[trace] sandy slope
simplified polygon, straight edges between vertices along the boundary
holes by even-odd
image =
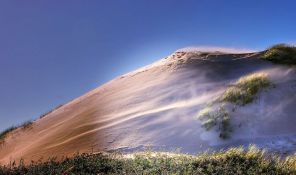
[[[295,99],[296,77],[294,68],[275,65],[258,59],[256,54],[230,54],[216,53],[199,55],[195,52],[177,52],[158,62],[117,78],[98,88],[72,101],[41,119],[35,121],[31,128],[24,130],[17,130],[9,135],[0,149],[0,163],[7,163],[11,160],[23,158],[27,160],[37,160],[41,157],[45,158],[55,156],[72,155],[77,152],[87,152],[103,150],[117,150],[130,151],[142,149],[147,146],[154,149],[169,150],[175,150],[179,148],[184,152],[194,153],[209,148],[218,148],[235,145],[254,143],[274,149],[293,150],[295,142],[293,134],[296,134]],[[231,114],[235,129],[231,139],[224,141],[219,138],[216,131],[205,131],[195,117],[201,108],[224,91],[228,84],[236,80],[240,77],[258,71],[263,71],[268,73],[276,87],[260,94],[260,98],[252,104],[239,108]]]

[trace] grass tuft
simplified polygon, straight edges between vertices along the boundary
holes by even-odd
[[[33,122],[34,121],[31,120],[24,122],[21,124],[14,126],[12,126],[6,129],[1,132],[0,133],[0,143],[4,143],[3,142],[9,133],[10,133],[15,130],[19,128],[24,129],[30,128],[32,126]],[[56,110],[62,107],[63,105],[64,104],[60,105],[59,105],[53,109],[39,116],[40,119],[43,118],[51,113]]]
[[[202,121],[202,126],[208,131],[215,127],[218,127],[219,135],[220,138],[225,139],[229,138],[232,131],[231,118],[228,111],[224,106],[225,102],[229,102],[233,105],[237,105],[242,106],[252,102],[256,98],[258,93],[264,89],[268,88],[271,84],[266,73],[255,73],[253,74],[242,77],[235,82],[235,84],[226,89],[226,90],[218,100],[213,102],[198,112],[197,118]]]
[[[217,122],[214,118],[210,118],[208,119],[202,123],[202,125],[207,131],[214,127],[216,124],[217,126]]]
[[[174,153],[152,152],[142,152],[129,155],[100,153],[94,154],[83,154],[77,155],[71,158],[66,158],[60,161],[56,161],[56,159],[50,159],[44,162],[32,162],[28,165],[24,165],[22,160],[17,166],[15,162],[7,166],[0,166],[0,174],[10,175],[23,174],[21,175],[48,174],[48,175],[55,174],[125,174],[134,175],[141,174],[145,175],[168,174],[199,174],[206,175],[217,174],[221,175],[232,174],[242,175],[255,174],[259,175],[264,174],[275,174],[279,175],[292,174],[296,174],[296,156],[293,156],[281,159],[277,156],[269,156],[264,150],[260,150],[253,146],[252,146],[245,150],[241,147],[231,148],[225,151],[221,151],[213,153],[203,153],[196,156]]]
[[[222,96],[222,101],[229,102],[233,103],[237,105],[244,105],[252,102],[255,98],[258,92],[270,86],[272,84],[271,83],[268,78],[267,74],[263,73],[255,73],[241,78],[232,86],[228,88]]]
[[[16,126],[12,126],[6,129],[1,132],[0,133],[0,141],[4,141],[5,139],[8,135],[10,133],[15,130],[19,128],[23,129],[27,129],[31,127],[33,123],[33,121],[27,121],[21,124]]]
[[[199,112],[197,116],[198,119],[206,119],[211,118],[212,108],[208,106],[199,111]]]
[[[232,130],[230,122],[230,117],[228,113],[225,108],[221,108],[219,112],[220,112],[221,117],[220,126],[220,133],[219,137],[223,139],[226,139],[230,137],[230,133]]]
[[[274,62],[275,63],[292,65],[296,64],[296,47],[291,45],[285,44],[279,44],[274,46],[273,46],[265,51],[261,56],[261,60],[262,59]]]
[[[221,104],[216,110],[213,106],[212,108],[208,106],[203,109],[198,113],[198,117],[197,118],[203,121],[202,123],[202,127],[203,127],[208,131],[217,126],[218,126],[219,133],[220,131],[219,137],[223,139],[229,138],[229,133],[231,132],[230,117],[228,112]]]
[[[39,118],[41,119],[50,114],[54,111],[64,106],[64,104],[60,104],[62,105],[59,105],[52,109],[40,115]]]
[[[9,133],[17,128],[18,127],[12,126],[4,130],[0,133],[0,140],[4,140]]]

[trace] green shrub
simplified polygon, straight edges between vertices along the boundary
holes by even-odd
[[[6,129],[1,132],[0,133],[0,141],[3,141],[10,132],[14,131],[14,130],[19,128],[23,129],[27,129],[31,127],[33,123],[32,121],[27,121],[21,124],[16,126],[12,126]]]
[[[255,73],[250,75],[241,78],[232,86],[227,89],[222,96],[222,101],[229,102],[239,105],[244,105],[252,102],[255,98],[258,92],[270,86],[272,84],[271,83],[268,78],[267,74],[263,73]]]
[[[0,133],[0,141],[4,139],[5,139],[5,138],[7,135],[9,133],[17,128],[18,127],[12,126],[4,130]]]
[[[203,153],[196,156],[174,153],[152,152],[147,152],[135,153],[130,155],[97,153],[99,154],[86,154],[76,155],[71,158],[66,158],[60,161],[56,161],[56,159],[50,159],[44,162],[33,162],[27,166],[22,163],[18,165],[12,163],[10,166],[0,166],[0,174],[11,175],[36,175],[73,174],[125,174],[132,175],[143,174],[141,175],[172,174],[181,175],[185,174],[210,175],[214,174],[219,175],[233,174],[240,175],[257,174],[255,175],[268,174],[275,174],[279,175],[296,174],[296,156],[292,156],[281,160],[278,156],[270,156],[264,151],[260,150],[253,146],[252,146],[245,150],[241,147],[235,148],[231,148],[225,151],[221,151],[213,153]]]
[[[220,138],[225,139],[229,137],[229,132],[231,132],[230,117],[228,112],[222,105],[217,108],[211,107],[208,106],[204,108],[198,113],[198,117],[197,118],[203,121],[202,123],[202,127],[204,127],[207,131],[218,125],[219,126],[218,128],[220,133],[219,136]]]
[[[210,118],[208,119],[202,123],[202,126],[207,130],[209,130],[214,127],[217,123],[215,119],[214,118]]]
[[[52,109],[44,113],[39,116],[40,119],[45,117],[46,116],[50,114],[54,111],[64,106],[64,104],[61,104]]]
[[[230,117],[228,113],[225,108],[221,107],[219,110],[221,122],[220,120],[220,132],[219,137],[223,139],[226,139],[230,137],[230,133],[232,130],[230,123]]]
[[[31,127],[33,123],[33,121],[29,120],[30,121],[26,121],[18,126],[19,129],[20,127],[26,129]]]
[[[263,53],[260,57],[260,58],[271,61],[275,63],[286,64],[296,64],[296,47],[294,46],[289,45],[285,44],[279,44],[270,48],[263,52]]]
[[[202,120],[203,119],[207,119],[211,118],[211,115],[212,111],[211,107],[207,106],[206,107],[199,111],[198,115],[197,113],[197,118]]]
[[[235,84],[226,89],[226,90],[218,100],[211,103],[198,112],[197,118],[202,121],[202,126],[208,131],[218,125],[219,137],[225,139],[229,138],[232,131],[231,120],[229,113],[223,106],[225,102],[229,102],[233,104],[242,106],[246,104],[251,103],[256,97],[259,92],[264,89],[269,87],[271,84],[266,73],[256,73],[249,75],[245,76],[236,81]]]

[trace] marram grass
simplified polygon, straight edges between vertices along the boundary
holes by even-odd
[[[218,129],[220,138],[225,139],[229,138],[231,134],[232,130],[231,121],[231,117],[229,111],[224,107],[225,103],[229,103],[233,105],[243,106],[252,102],[256,99],[258,95],[261,91],[270,87],[272,83],[270,81],[267,74],[258,72],[260,73],[255,73],[239,78],[233,85],[229,86],[221,96],[214,102],[209,105],[205,106],[205,108],[201,109],[197,115],[197,118],[202,121],[202,126],[208,131],[215,127]]]
[[[183,175],[189,174],[202,175],[206,174],[211,175],[238,174],[254,174],[258,175],[265,174],[267,175],[272,174],[284,175],[289,174],[296,174],[296,156],[292,156],[282,159],[274,155],[269,155],[264,151],[260,150],[253,146],[251,146],[245,150],[241,147],[229,149],[225,151],[221,151],[214,153],[203,153],[196,156],[175,153],[153,152],[144,152],[127,155],[109,153],[83,154],[77,155],[71,158],[67,158],[61,161],[56,161],[55,159],[51,159],[45,162],[33,162],[29,165],[20,164],[17,167],[14,163],[9,166],[2,166],[0,169],[0,174],[11,175],[22,174],[39,175],[44,174],[48,175],[55,174],[109,174],[148,175],[168,174]]]
[[[260,57],[262,59],[274,62],[274,63],[283,64],[292,65],[296,64],[296,47],[292,45],[284,44],[279,44],[271,47],[265,51],[263,53]]]
[[[262,90],[265,89],[271,85],[271,83],[268,78],[267,74],[263,73],[253,73],[255,74],[248,75],[240,78],[235,84],[228,88],[222,96],[222,101],[228,102],[239,105],[244,105],[250,103],[255,99],[257,94]]]
[[[32,121],[25,121],[27,122],[23,122],[22,124],[16,126],[12,126],[0,132],[0,143],[4,142],[4,141],[8,134],[15,130],[19,128],[22,129],[27,129],[31,127],[33,123]]]

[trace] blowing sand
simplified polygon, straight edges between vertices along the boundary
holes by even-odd
[[[30,129],[22,130],[16,130],[10,134],[0,148],[0,163],[8,163],[12,160],[18,160],[22,158],[26,161],[44,159],[56,156],[70,156],[78,152],[85,152],[119,150],[126,152],[130,152],[148,148],[167,151],[176,150],[187,153],[197,153],[204,150],[224,148],[235,145],[247,145],[251,143],[275,150],[289,151],[294,150],[296,142],[295,136],[296,132],[295,103],[296,73],[293,67],[278,66],[258,59],[256,54],[226,54],[222,53],[202,54],[195,52],[177,52],[158,62],[117,78],[68,103],[42,118],[35,121]],[[241,107],[231,113],[231,118],[234,128],[231,138],[227,140],[223,140],[218,137],[218,133],[214,130],[208,131],[201,127],[200,121],[196,119],[196,115],[202,107],[223,93],[229,84],[241,77],[258,71],[268,73],[276,87],[260,94],[254,103]]]

